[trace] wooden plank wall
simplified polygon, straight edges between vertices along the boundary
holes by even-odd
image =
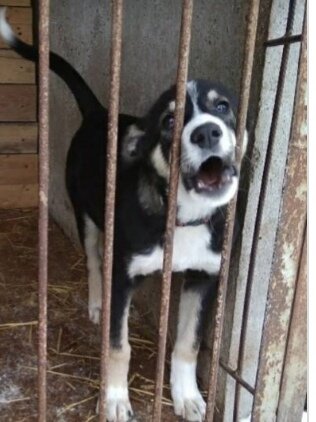
[[[0,208],[19,208],[37,206],[38,175],[37,170],[38,165],[37,144],[38,140],[37,113],[37,99],[36,70],[34,64],[22,58],[7,47],[4,42],[0,39]],[[33,37],[31,0],[0,0],[0,6],[7,6],[7,18],[13,28],[20,38],[28,43],[32,43]]]

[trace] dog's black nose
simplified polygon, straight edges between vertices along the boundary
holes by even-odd
[[[197,145],[201,148],[212,148],[219,143],[222,134],[222,130],[217,124],[213,123],[207,123],[198,127],[192,132],[191,137],[191,142]]]

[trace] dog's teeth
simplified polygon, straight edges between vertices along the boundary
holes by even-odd
[[[221,184],[225,184],[229,182],[231,182],[232,179],[230,175],[226,174],[224,174],[222,179]]]

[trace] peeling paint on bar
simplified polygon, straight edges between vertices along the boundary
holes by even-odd
[[[305,241],[300,263],[300,268],[297,281],[290,328],[285,361],[283,366],[282,381],[278,406],[277,416],[280,421],[295,420],[300,420],[302,415],[307,391],[307,237],[305,232]]]
[[[285,176],[282,203],[274,254],[274,260],[271,275],[262,341],[261,346],[253,408],[252,420],[255,422],[260,421],[272,421],[276,417],[282,372],[294,293],[304,236],[306,220],[307,164],[307,142],[305,130],[301,128],[306,125],[307,110],[306,103],[307,76],[306,21],[301,49],[299,69],[290,144],[288,153],[287,168]],[[303,137],[299,142],[306,147],[297,149],[296,142],[303,133]],[[295,193],[299,191],[299,196]]]
[[[49,0],[41,0],[39,3],[39,116],[39,205],[38,238],[39,247],[38,258],[38,289],[39,311],[38,336],[38,422],[46,422],[47,402],[47,379],[46,375],[47,365],[47,295],[48,273],[48,199],[49,177]]]
[[[163,386],[168,322],[172,268],[173,239],[177,207],[177,190],[179,174],[179,162],[181,133],[183,125],[186,95],[186,87],[191,35],[191,30],[193,7],[193,0],[184,0],[183,2],[178,64],[176,98],[175,121],[171,151],[170,176],[169,183],[168,206],[166,227],[164,249],[164,256],[162,282],[161,302],[159,324],[159,337],[156,372],[155,398],[153,410],[153,422],[159,422],[161,419],[161,409]]]
[[[111,60],[111,66],[110,89],[107,140],[106,182],[105,215],[104,233],[103,284],[102,307],[102,336],[101,367],[100,374],[101,378],[100,385],[99,421],[106,422],[106,415],[105,402],[108,373],[108,361],[110,345],[110,320],[113,255],[114,231],[115,203],[116,179],[117,157],[118,121],[119,107],[120,80],[121,62],[122,32],[123,8],[123,0],[112,0]]]
[[[286,87],[286,79],[290,53],[290,44],[285,44],[282,54],[281,66],[279,73],[275,100],[267,150],[263,174],[255,228],[250,258],[247,286],[240,339],[240,346],[238,360],[238,369],[240,374],[244,375],[246,361],[248,328],[250,319],[252,303],[252,293],[254,289],[255,282],[255,276],[257,269],[257,263],[260,244],[260,236],[262,229],[264,218],[264,209],[267,197],[271,188],[269,185],[269,176],[273,162],[273,158],[274,146],[278,140],[277,138],[278,132],[278,124],[281,114],[283,97]],[[296,0],[290,0],[287,16],[285,32],[287,37],[292,33],[298,1]],[[239,418],[239,409],[241,401],[241,388],[237,385],[235,397],[235,402],[234,417]],[[287,264],[286,271],[291,269]]]

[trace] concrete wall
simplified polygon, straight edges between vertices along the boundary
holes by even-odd
[[[181,12],[181,0],[130,0],[125,2],[124,14],[122,79],[121,84],[121,112],[137,115],[144,114],[161,92],[175,81]],[[97,94],[104,105],[108,102],[109,51],[110,31],[110,1],[98,0],[51,0],[51,48],[68,59],[83,76]],[[189,78],[205,78],[219,80],[237,92],[239,85],[245,18],[246,0],[195,0]],[[56,220],[73,239],[77,238],[72,211],[65,189],[64,178],[65,160],[71,138],[80,122],[80,115],[72,97],[67,88],[56,76],[52,76],[51,107],[51,184],[50,207],[52,215]]]

